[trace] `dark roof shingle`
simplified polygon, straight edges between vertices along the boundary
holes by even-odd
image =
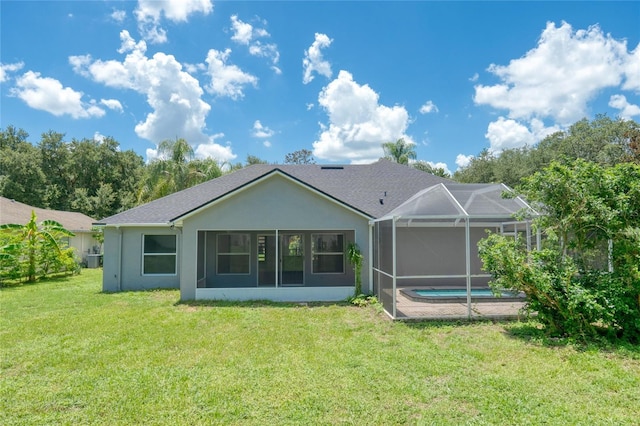
[[[372,164],[335,166],[321,165],[270,165],[262,164],[250,166],[220,177],[104,219],[100,222],[107,225],[130,224],[166,224],[176,219],[277,170],[306,185],[317,190],[338,201],[359,211],[372,218],[380,217],[392,210],[419,191],[435,184],[451,181],[415,169],[386,160],[380,160]]]

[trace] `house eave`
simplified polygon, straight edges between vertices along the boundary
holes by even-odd
[[[285,172],[276,168],[242,185],[195,208],[171,219],[170,223],[182,224],[184,220],[197,214],[207,208],[224,201],[229,198],[260,183],[265,180],[277,175],[282,177],[292,182],[309,190],[325,199],[330,201],[368,220],[373,219],[372,216],[312,186],[301,180],[296,178]]]

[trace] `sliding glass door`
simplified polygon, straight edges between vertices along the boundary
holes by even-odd
[[[258,263],[258,286],[268,286],[285,285],[304,285],[304,240],[302,234],[292,233],[284,233],[277,236],[273,234],[258,235],[257,253]]]

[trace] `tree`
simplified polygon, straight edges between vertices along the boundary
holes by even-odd
[[[286,154],[284,162],[286,164],[316,164],[316,160],[314,159],[312,151],[305,149],[301,149],[303,150],[298,150],[291,153]]]
[[[268,162],[259,158],[259,157],[252,155],[248,154],[245,162],[247,166],[258,164],[268,164]]]
[[[0,131],[0,138],[3,142],[0,148],[0,195],[12,199],[34,206],[43,206],[43,195],[46,182],[46,177],[41,168],[41,161],[40,150],[25,140],[17,140],[10,137],[6,137],[7,133]]]
[[[193,149],[185,139],[180,138],[175,140],[166,140],[160,143],[158,149],[158,158],[150,163],[145,170],[145,176],[139,190],[138,202],[148,202],[187,188],[222,175],[222,169],[219,163],[214,159],[196,159]]]
[[[480,254],[486,269],[494,275],[493,286],[525,291],[530,309],[535,311],[551,333],[566,334],[583,339],[596,335],[600,326],[613,336],[622,336],[632,341],[640,342],[640,203],[640,165],[624,163],[609,167],[581,160],[568,164],[554,163],[524,180],[521,189],[527,200],[543,213],[533,224],[545,234],[544,250],[529,253],[514,239],[494,234],[479,243]]]
[[[444,168],[436,167],[431,166],[429,163],[420,160],[415,162],[411,164],[411,167],[440,177],[447,178],[451,178],[451,176]]]
[[[415,145],[412,143],[407,143],[402,137],[395,142],[388,142],[383,144],[382,146],[385,154],[384,158],[388,159],[397,163],[400,164],[408,165],[410,160],[415,160],[417,156],[415,149]]]
[[[26,225],[12,224],[0,225],[0,231],[3,235],[5,240],[3,246],[0,250],[0,259],[2,263],[2,270],[0,276],[8,276],[12,278],[26,277],[28,282],[34,282],[37,275],[45,276],[51,272],[74,271],[78,268],[74,258],[73,249],[67,247],[62,239],[74,236],[74,234],[67,230],[58,222],[51,220],[46,220],[37,224],[35,212],[32,212],[30,221]]]
[[[38,145],[41,153],[41,168],[46,177],[46,181],[43,198],[44,205],[48,208],[59,210],[70,210],[70,196],[73,192],[72,190],[73,184],[69,181],[67,172],[68,168],[69,146],[64,141],[64,134],[55,132],[51,130],[42,134],[41,139]]]
[[[575,160],[580,159],[610,166],[624,162],[633,162],[640,163],[640,125],[632,120],[612,119],[604,115],[598,115],[592,120],[583,119],[573,124],[565,131],[558,131],[546,137],[535,146],[507,149],[498,154],[492,153],[485,149],[465,167],[454,172],[454,179],[464,183],[485,182],[501,182],[513,187],[517,186],[523,178],[543,169],[554,161],[564,164],[569,164]]]

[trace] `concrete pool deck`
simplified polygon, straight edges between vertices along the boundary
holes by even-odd
[[[431,303],[412,300],[406,296],[398,289],[396,295],[396,319],[425,319],[436,320],[441,319],[445,320],[454,319],[468,319],[468,311],[466,301],[462,303]],[[517,319],[526,316],[520,311],[524,306],[524,301],[515,301],[511,299],[492,302],[484,301],[471,304],[472,319]]]

